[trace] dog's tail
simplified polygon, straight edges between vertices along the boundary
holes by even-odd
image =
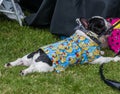
[[[105,83],[109,86],[113,87],[114,88],[118,88],[116,89],[120,90],[120,82],[119,82],[112,80],[106,79],[103,73],[103,65],[105,64],[101,64],[100,66],[100,70],[99,70],[101,78],[104,82]]]

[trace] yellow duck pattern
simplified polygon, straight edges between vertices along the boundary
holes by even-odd
[[[48,56],[51,60],[53,62],[53,66],[56,70],[58,72],[65,70],[68,66],[74,64],[79,64],[77,63],[82,64],[87,63],[93,61],[95,59],[100,57],[100,48],[97,43],[93,42],[95,41],[89,40],[89,39],[84,37],[84,36],[79,35],[77,33],[73,34],[71,37],[65,38],[67,39],[51,44],[40,48],[48,55]]]

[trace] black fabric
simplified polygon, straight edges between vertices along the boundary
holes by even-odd
[[[40,7],[43,0],[34,0],[34,3],[33,0],[20,0],[20,3],[19,4],[23,7],[21,8],[26,9],[31,12],[37,12],[39,8]]]
[[[20,3],[21,7],[28,8],[26,9],[31,9],[32,7],[32,3],[33,5],[33,9],[31,10],[35,11],[37,10],[37,12],[33,13],[32,13],[28,16],[25,18],[25,21],[27,25],[35,27],[42,27],[50,25],[52,17],[54,11],[55,3],[56,0],[36,0],[36,3],[34,0],[28,1],[30,0],[21,0]],[[39,5],[39,9],[38,7]],[[34,7],[35,6],[37,7]]]
[[[36,27],[42,27],[40,26],[50,25],[50,32],[55,34],[69,36],[74,33],[74,29],[76,25],[75,19],[79,17],[82,17],[89,18],[93,16],[101,16],[106,18],[107,17],[120,17],[120,9],[119,4],[120,6],[120,0],[25,0],[21,0],[22,4],[24,1],[24,7],[26,3],[27,9],[29,5],[29,4],[33,4],[33,8],[35,8],[34,5],[39,1],[39,3],[34,10],[36,10],[38,11],[33,14],[30,14],[32,15],[26,17],[25,20],[27,24],[28,25]],[[40,8],[37,10],[38,6]],[[30,9],[32,7],[31,5]]]

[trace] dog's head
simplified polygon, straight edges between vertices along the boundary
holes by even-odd
[[[107,37],[109,36],[108,31],[109,33],[108,29],[112,26],[111,25],[108,21],[107,23],[107,20],[102,17],[98,16],[94,16],[89,19],[88,20],[84,18],[80,18],[79,26],[80,28],[79,29],[83,28],[82,29],[81,31],[84,31],[84,33],[86,29],[87,31],[86,32],[90,32],[90,31],[96,34],[93,35],[93,37],[97,37],[95,38],[100,42],[100,46],[103,47],[108,47]]]
[[[101,36],[109,33],[107,31],[111,26],[111,25],[107,20],[102,17],[98,16],[94,16],[89,19],[88,20],[88,29],[100,36],[101,34]]]
[[[98,35],[98,38],[101,43],[101,45],[100,46],[104,48],[107,47],[108,47],[108,40],[107,39],[110,34],[110,32],[113,30],[109,28],[112,26],[111,25],[107,20],[102,17],[98,16],[95,16],[91,17],[88,21],[88,25],[89,23],[88,28],[88,30],[90,30]]]

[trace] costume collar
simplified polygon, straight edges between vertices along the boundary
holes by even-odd
[[[84,33],[88,36],[95,42],[99,45],[101,45],[101,43],[98,39],[98,35],[95,33],[91,31],[89,31]]]

